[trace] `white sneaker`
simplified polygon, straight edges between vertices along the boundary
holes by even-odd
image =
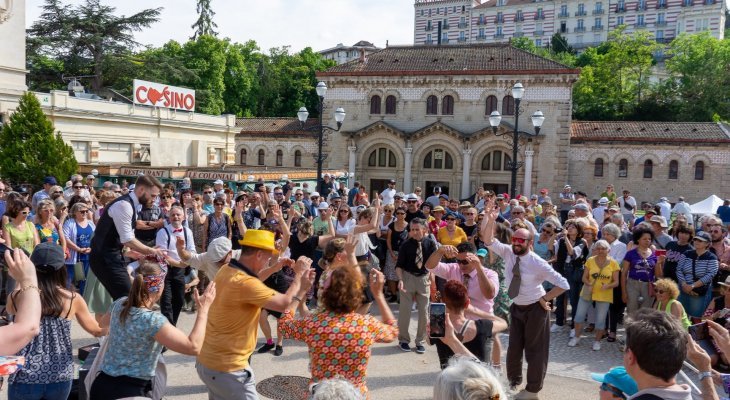
[[[570,334],[569,336],[570,338],[574,338],[576,336],[575,334],[575,330],[574,328],[570,330]]]
[[[556,324],[552,324],[551,329],[550,327],[550,332],[553,333],[557,332],[563,329],[563,326],[559,326]]]
[[[581,338],[573,337],[569,340],[568,345],[569,347],[573,347],[577,346]]]
[[[601,345],[599,341],[594,341],[592,348],[593,351],[599,351],[601,349]]]

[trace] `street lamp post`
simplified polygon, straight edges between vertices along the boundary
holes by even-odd
[[[511,177],[510,194],[511,198],[515,198],[516,194],[517,178],[518,169],[522,166],[522,162],[517,162],[519,143],[519,134],[524,134],[528,136],[537,136],[540,130],[545,118],[543,114],[540,110],[535,111],[531,117],[532,122],[535,132],[533,133],[519,131],[519,116],[521,113],[520,106],[521,100],[524,94],[525,90],[521,83],[517,82],[512,89],[512,96],[515,102],[515,121],[514,130],[512,133],[512,159],[510,167],[511,173]],[[502,117],[498,111],[494,111],[490,114],[489,121],[495,135],[500,136],[509,132],[497,133]]]
[[[322,178],[322,174],[323,162],[326,157],[322,153],[324,134],[325,130],[330,130],[334,132],[339,131],[346,116],[344,109],[340,107],[335,110],[335,120],[337,124],[337,129],[323,125],[324,99],[328,88],[324,82],[319,82],[316,87],[316,91],[318,96],[318,104],[317,108],[319,116],[318,124],[309,128],[305,128],[305,124],[308,118],[309,113],[305,107],[301,107],[297,113],[298,119],[302,128],[307,131],[318,131],[318,151],[315,156],[315,160],[317,165],[316,185],[315,190],[319,191]]]

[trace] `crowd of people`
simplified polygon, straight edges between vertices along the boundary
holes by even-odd
[[[96,177],[74,175],[64,189],[50,176],[36,193],[0,182],[1,242],[5,245],[2,298],[12,323],[1,328],[0,354],[22,356],[18,371],[9,376],[9,398],[66,399],[71,389],[74,369],[70,322],[75,319],[88,334],[101,338],[97,373],[88,378],[90,399],[115,399],[164,393],[154,380],[162,352],[169,350],[197,357],[196,370],[211,399],[258,399],[251,359],[253,353],[285,354],[285,339],[304,342],[310,350],[311,399],[369,398],[366,375],[372,344],[395,342],[401,351],[424,354],[428,345],[435,346],[441,370],[434,388],[435,399],[499,399],[510,393],[516,399],[538,399],[547,371],[551,335],[569,335],[568,347],[580,346],[585,333],[593,337],[591,351],[601,352],[603,341],[625,343],[624,367],[593,378],[600,381],[601,398],[646,399],[658,384],[661,398],[688,399],[689,387],[676,384],[675,377],[687,356],[700,372],[703,396],[715,396],[714,383],[723,383],[719,371],[729,371],[730,314],[730,200],[712,215],[695,216],[681,196],[673,207],[665,197],[656,204],[638,203],[627,189],[619,196],[610,184],[594,204],[587,194],[566,185],[553,202],[548,189],[515,198],[479,188],[469,200],[451,198],[437,187],[426,197],[419,188],[408,194],[397,191],[394,179],[372,200],[359,182],[349,189],[326,174],[314,190],[289,181],[282,185],[259,182],[250,190],[235,192],[219,180],[194,190],[189,180],[164,185],[151,176],[140,176],[133,185],[96,184]],[[429,304],[445,304],[444,331],[435,335],[429,320]],[[699,347],[687,334],[701,325],[714,340]],[[195,322],[189,334],[176,327],[182,311],[195,313]],[[417,317],[416,335],[411,338],[410,325],[413,312]],[[506,353],[500,339],[501,332],[510,332]],[[523,358],[528,364],[523,386]],[[506,384],[501,384],[503,358]],[[370,314],[374,303],[379,319]],[[625,336],[617,335],[623,323]]]

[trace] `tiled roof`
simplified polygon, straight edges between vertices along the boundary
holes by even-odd
[[[392,46],[367,55],[364,62],[355,60],[336,66],[318,74],[320,76],[402,75],[485,75],[534,73],[557,74],[579,74],[578,70],[514,47],[506,43],[487,44],[404,46]]]
[[[579,141],[623,141],[665,143],[730,143],[730,127],[721,123],[705,122],[684,122],[602,121],[574,121],[571,126],[571,139]]]
[[[236,127],[241,128],[240,133],[242,135],[270,134],[287,135],[312,135],[313,131],[308,131],[305,129],[317,125],[317,120],[312,118],[308,119],[303,130],[298,118],[240,118],[236,120]]]

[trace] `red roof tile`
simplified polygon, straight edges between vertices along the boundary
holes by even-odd
[[[574,121],[571,126],[571,141],[624,141],[662,143],[730,143],[730,130],[728,126],[720,123],[706,122],[673,122],[631,121]]]
[[[392,46],[368,55],[363,62],[355,60],[336,66],[317,74],[322,77],[330,76],[395,75],[487,75],[537,73],[552,74],[579,74],[578,70],[503,43],[497,44],[478,44],[431,46]]]

